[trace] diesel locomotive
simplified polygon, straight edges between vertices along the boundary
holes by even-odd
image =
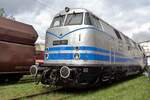
[[[33,65],[30,69],[31,74],[37,76],[37,74],[41,74],[41,80],[40,78],[41,83],[46,84],[51,84],[65,86],[80,86],[95,85],[99,84],[103,81],[106,81],[118,79],[131,75],[139,74],[144,70],[145,66],[144,59],[145,59],[145,55],[143,50],[138,44],[118,30],[91,12],[85,9],[78,8],[72,9],[66,7],[63,11],[60,12],[54,17],[52,22],[46,33],[45,44],[44,60],[44,64],[39,66]]]

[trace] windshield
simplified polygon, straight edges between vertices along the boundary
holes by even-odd
[[[66,25],[78,25],[82,24],[83,14],[84,13],[75,13],[71,14],[68,14],[65,24]]]
[[[64,21],[65,15],[62,15],[55,17],[52,22],[51,27],[57,27],[62,26]]]

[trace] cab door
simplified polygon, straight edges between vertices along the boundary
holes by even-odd
[[[117,56],[120,56],[121,53],[123,53],[123,42],[120,32],[115,29],[114,30],[114,31],[116,35],[117,39],[116,40],[116,49],[117,49],[115,53],[115,58],[115,62],[119,62],[120,63],[119,61],[121,60],[117,59],[116,55]]]

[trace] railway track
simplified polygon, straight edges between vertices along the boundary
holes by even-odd
[[[47,95],[51,93],[54,93],[52,94],[56,93],[57,94],[58,93],[58,95],[54,96],[51,97],[53,98],[57,98],[54,100],[65,100],[73,97],[76,95],[69,95],[65,96],[65,95],[61,97],[56,97],[60,94],[59,93],[61,93],[65,91],[62,87],[59,87],[51,90],[38,93],[34,93],[29,95],[20,96],[11,98],[8,100],[16,100],[29,99],[33,99],[34,100],[35,97]]]
[[[27,99],[31,98],[42,95],[46,95],[47,94],[56,92],[62,88],[56,88],[51,90],[38,93],[35,93],[27,95],[15,97],[8,99],[11,100],[16,100]]]
[[[16,83],[4,83],[0,84],[0,93],[4,94],[3,95],[8,93],[8,96],[5,96],[1,98],[4,100],[16,100],[27,99],[38,98],[40,96],[45,97],[43,96],[52,95],[52,98],[57,98],[57,100],[65,100],[63,99],[67,98],[71,96],[65,95],[63,97],[59,97],[59,93],[60,94],[64,93],[61,91],[65,91],[65,90],[59,87],[51,86],[47,86],[49,87],[40,85],[38,87],[36,84],[34,88],[33,84],[34,86],[34,79],[33,81],[32,77],[29,76],[28,78],[28,76],[21,79],[21,80]],[[21,91],[19,92],[17,94],[17,91]],[[33,92],[31,92],[32,90],[33,87]],[[31,90],[29,89],[28,88],[31,88]],[[37,91],[34,90],[38,89],[37,90]],[[9,90],[8,91],[8,92],[5,91]],[[27,90],[26,89],[27,86]],[[10,92],[11,91],[13,92]]]

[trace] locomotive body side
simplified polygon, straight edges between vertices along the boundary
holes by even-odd
[[[69,84],[70,85],[78,86],[83,85],[93,85],[98,84],[102,81],[112,80],[126,76],[140,73],[144,67],[143,58],[143,52],[138,48],[136,43],[108,24],[104,21],[100,19],[90,12],[84,9],[72,9],[67,12],[63,11],[55,16],[52,23],[51,27],[47,30],[46,39],[44,65],[42,66],[42,70],[45,66],[45,70],[42,73],[42,78],[41,82],[44,84],[49,84],[62,85],[64,86]],[[58,18],[60,18],[60,22],[58,26],[57,24]],[[94,21],[90,23],[86,20]]]

